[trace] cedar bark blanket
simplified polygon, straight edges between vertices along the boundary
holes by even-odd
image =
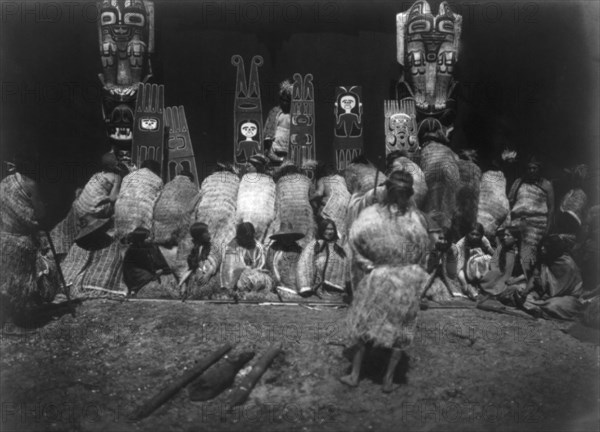
[[[388,265],[399,266],[424,262],[426,255],[429,250],[429,238],[426,228],[424,215],[414,207],[403,214],[397,212],[385,205],[377,204],[363,210],[352,226],[349,237],[349,242],[352,252],[352,284],[353,288],[357,286],[367,268],[371,266]]]
[[[414,193],[413,198],[418,208],[423,206],[428,190],[425,175],[419,166],[407,157],[400,157],[395,159],[392,166],[392,171],[401,170],[409,172],[412,176]]]
[[[153,213],[155,203],[163,187],[162,179],[147,168],[143,168],[129,174],[123,179],[120,192],[115,204],[115,219],[116,237],[121,240],[136,228],[141,227],[151,230]]]
[[[505,220],[510,213],[509,202],[506,193],[506,179],[501,171],[486,171],[482,177],[480,185],[480,195],[478,207],[477,221],[483,225],[486,237],[493,238],[497,229]]]
[[[199,188],[186,176],[179,175],[166,184],[159,197],[155,205],[153,213],[153,225],[154,243],[166,246],[175,246],[188,232],[191,221],[192,215],[200,198]]]
[[[460,184],[460,174],[457,161],[458,157],[450,148],[442,144],[436,143],[430,143],[422,150],[421,157],[421,167],[424,173],[428,188],[427,197],[423,208],[425,212],[430,213],[435,212],[441,214],[442,218],[441,224],[446,227],[450,227],[452,217],[456,209],[456,197]]]
[[[347,188],[344,178],[339,175],[333,175],[322,178],[324,189],[323,201],[324,205],[322,212],[322,216],[333,220],[338,231],[338,235],[342,243],[344,243],[347,233],[346,221],[350,196],[351,196]]]
[[[469,160],[458,160],[457,163],[459,168],[460,180],[460,184],[456,199],[456,208],[453,219],[453,225],[459,237],[465,236],[469,226],[477,221],[478,206],[480,194],[480,187],[482,175],[480,168],[473,162]]]
[[[426,280],[428,275],[419,265],[414,264],[406,266],[381,266],[376,268],[362,279],[354,291],[354,298],[346,317],[346,327],[350,341],[372,341],[375,346],[382,346],[388,348],[407,348],[412,342],[416,328],[416,322],[420,301],[420,291]]]
[[[278,228],[283,224],[291,224],[294,231],[303,233],[305,236],[297,242],[303,247],[314,238],[316,228],[312,208],[309,201],[309,192],[312,184],[309,178],[302,174],[289,174],[280,178],[276,185],[276,220],[271,224],[272,228],[268,233],[275,233]],[[269,240],[265,238],[265,243]]]
[[[236,217],[237,223],[244,222],[248,222],[252,223],[255,229],[255,237],[258,242],[264,242],[269,227],[276,215],[275,208],[276,186],[272,178],[266,174],[258,173],[248,173],[243,176],[240,183],[237,200],[237,213]]]

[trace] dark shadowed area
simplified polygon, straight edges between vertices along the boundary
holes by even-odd
[[[156,51],[152,58],[153,75],[151,82],[165,84],[166,106],[185,105],[199,170],[204,177],[217,160],[232,158],[235,69],[231,64],[231,55],[240,54],[248,63],[253,55],[262,55],[265,63],[259,70],[264,116],[277,102],[278,83],[294,73],[313,73],[316,91],[316,142],[318,158],[332,161],[333,102],[336,85],[363,85],[366,155],[375,160],[384,153],[383,99],[390,98],[401,68],[396,61],[395,14],[408,9],[411,1],[361,1],[229,2],[156,1]],[[506,145],[519,149],[522,156],[538,151],[551,171],[583,161],[597,165],[599,136],[597,119],[599,114],[598,2],[450,1],[451,6],[463,16],[462,46],[456,76],[461,85],[453,144],[459,148],[478,148],[485,163]],[[94,2],[1,2],[1,129],[2,160],[19,150],[31,155],[33,169],[44,186],[52,223],[66,215],[76,187],[82,185],[96,168],[99,156],[108,149],[102,121],[99,74],[101,70],[96,23],[97,11]],[[432,10],[437,10],[439,1],[432,1]]]

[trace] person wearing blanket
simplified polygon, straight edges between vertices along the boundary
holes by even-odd
[[[278,287],[286,288],[295,292],[297,291],[297,265],[302,252],[302,247],[296,242],[304,237],[303,233],[295,231],[291,223],[287,222],[281,224],[279,231],[270,236],[272,242],[269,247],[267,253],[267,268],[272,272],[275,281]]]
[[[511,207],[510,217],[512,221],[518,221],[521,225],[522,240],[520,253],[525,266],[524,270],[527,274],[534,266],[539,242],[551,229],[554,212],[554,191],[551,182],[541,177],[541,163],[533,156],[528,162],[526,175],[514,181],[507,198]]]
[[[112,153],[107,153],[102,156],[101,164],[102,170],[92,176],[75,199],[67,216],[51,230],[51,235],[58,257],[64,258],[75,241],[79,233],[85,226],[89,226],[95,220],[109,218],[113,215],[115,202],[119,193],[122,179],[122,170],[119,166],[116,156]]]
[[[519,304],[519,296],[525,291],[527,284],[526,277],[524,273],[519,250],[521,238],[521,233],[518,226],[510,225],[509,226],[498,230],[498,236],[501,240],[501,245],[497,247],[490,264],[490,269],[483,277],[480,283],[480,288],[485,295],[495,298],[502,302],[511,306],[515,306]]]
[[[427,272],[418,264],[423,262],[430,247],[430,243],[425,216],[412,204],[413,182],[412,175],[403,169],[391,172],[385,183],[385,197],[382,203],[365,208],[350,228],[349,241],[352,253],[352,286],[354,298],[347,314],[345,326],[348,331],[348,337],[356,346],[351,373],[340,378],[341,382],[350,386],[357,386],[362,362],[367,343],[392,349],[382,388],[384,392],[391,392],[394,372],[404,349],[410,346],[415,332],[420,293],[428,278]]]
[[[130,243],[123,260],[123,279],[127,287],[127,297],[135,296],[137,292],[151,282],[155,281],[160,284],[160,275],[170,273],[169,267],[157,246],[147,242],[150,232],[148,229],[139,227],[129,234],[127,239]]]
[[[542,240],[540,248],[540,263],[539,268],[535,270],[530,285],[529,292],[524,300],[523,308],[528,312],[539,317],[572,320],[578,317],[581,312],[582,306],[580,298],[583,293],[583,286],[580,269],[566,251],[566,245],[559,235],[549,235]]]
[[[115,221],[116,238],[124,244],[128,234],[138,227],[142,227],[151,230],[153,223],[153,212],[155,204],[163,188],[163,182],[161,178],[161,167],[159,162],[151,159],[146,159],[142,164],[140,169],[133,172],[124,177],[122,182],[120,191],[114,206],[115,211],[114,215]]]
[[[0,254],[0,305],[7,314],[17,313],[37,303],[50,302],[58,292],[59,286],[50,287],[54,291],[44,293],[40,291],[37,284],[38,272],[42,269],[37,265],[41,254],[39,230],[41,221],[45,213],[45,207],[40,195],[37,183],[14,168],[13,172],[0,181],[0,246],[3,250]]]
[[[220,259],[218,245],[213,244],[209,230],[208,225],[202,222],[194,222],[190,228],[190,233],[193,243],[192,249],[187,258],[188,270],[179,283],[182,300],[190,297],[194,298],[201,297],[201,288],[205,286],[209,280],[217,271],[220,264]]]
[[[346,283],[349,260],[346,252],[339,243],[339,238],[337,228],[333,220],[329,219],[322,219],[319,224],[317,230],[317,238],[306,245],[299,259],[297,272],[298,292],[302,295],[309,295],[313,293],[320,297],[338,297],[344,293]]]
[[[221,272],[220,274],[221,282],[221,287],[225,288],[235,295],[244,299],[247,292],[258,292],[266,289],[266,292],[270,292],[273,287],[273,282],[269,274],[268,270],[264,269],[266,262],[265,252],[262,245],[255,240],[255,230],[253,224],[249,222],[242,222],[237,225],[236,232],[236,236],[226,247],[223,252]]]
[[[458,278],[460,282],[463,293],[473,300],[477,297],[478,292],[476,287],[489,269],[489,265],[494,251],[489,241],[484,235],[484,229],[482,224],[475,222],[469,226],[467,235],[459,240],[456,244]]]

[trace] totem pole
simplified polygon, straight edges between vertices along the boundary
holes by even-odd
[[[246,76],[243,58],[239,55],[234,55],[231,59],[232,65],[237,67],[234,107],[234,163],[239,166],[247,164],[252,155],[263,152],[262,137],[263,132],[262,111],[258,73],[258,67],[263,64],[263,58],[260,56],[254,56],[251,61],[251,65],[249,81],[246,81]]]
[[[362,97],[362,87],[358,86],[344,87],[336,87],[336,99],[334,111],[336,120],[334,132],[334,145],[336,165],[337,170],[341,171],[357,156],[363,152],[363,125],[362,120],[363,106],[361,101]]]
[[[196,185],[200,187],[195,159],[189,130],[183,106],[167,107],[165,111],[165,123],[169,133],[168,142],[168,159],[167,180],[171,180],[183,170],[188,170],[193,174]]]
[[[303,167],[307,161],[316,159],[315,132],[314,87],[312,81],[313,77],[312,74],[306,74],[303,78],[300,74],[296,73],[293,77],[292,99],[290,112],[291,116],[290,133],[290,153],[289,157],[297,167]],[[305,169],[306,173],[310,178],[314,177],[312,171]]]
[[[398,149],[403,149],[417,157],[418,149],[414,147],[417,131],[424,119],[433,117],[440,122],[446,133],[451,130],[455,114],[455,103],[453,95],[456,85],[452,76],[457,59],[462,25],[462,17],[452,11],[445,1],[440,4],[437,15],[433,15],[427,0],[417,0],[408,11],[397,14],[396,18],[397,32],[397,60],[403,69],[396,91],[396,103],[387,101],[385,109],[386,119],[386,152]]]
[[[98,3],[100,19],[98,23],[99,45],[103,71],[98,75],[103,87],[103,117],[112,149],[123,164],[131,166],[131,159],[135,102],[139,84],[147,81],[153,73],[149,57],[154,51],[154,3],[149,0],[103,0]]]

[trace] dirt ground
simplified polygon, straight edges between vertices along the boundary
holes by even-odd
[[[598,377],[600,369],[597,344],[581,342],[563,331],[568,324],[541,320],[536,321],[472,309],[432,309],[421,311],[414,342],[396,371],[396,386],[392,394],[381,393],[381,378],[389,352],[375,349],[369,352],[359,388],[347,388],[336,379],[349,371],[351,354],[344,336],[344,309],[279,306],[207,304],[197,302],[92,300],[79,305],[75,319],[67,314],[38,328],[25,330],[8,323],[4,324],[1,343],[2,431],[152,431],[243,430],[352,431],[375,430],[436,431],[567,431],[598,430]],[[128,419],[131,412],[200,359],[226,342],[234,345],[233,352],[251,349],[258,353],[251,364],[273,343],[281,343],[283,350],[257,384],[244,406],[227,411],[228,391],[208,402],[191,402],[185,388],[147,418],[135,423]]]

